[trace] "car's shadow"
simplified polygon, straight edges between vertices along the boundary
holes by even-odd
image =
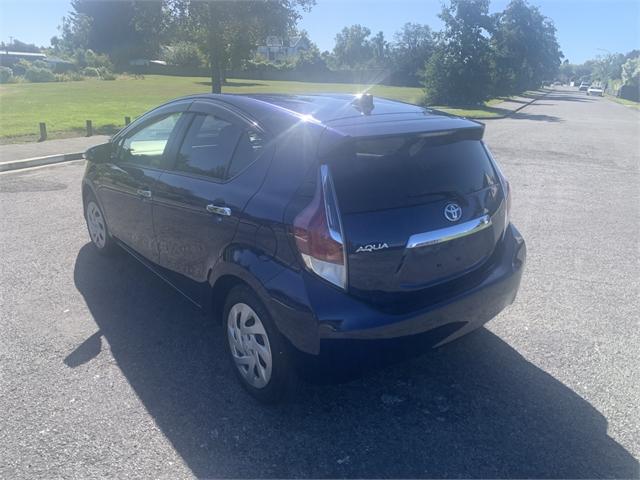
[[[92,360],[108,342],[112,355],[151,416],[197,477],[638,477],[638,461],[607,435],[607,420],[586,401],[529,361],[487,329],[410,361],[370,373],[350,383],[333,385],[303,385],[291,403],[276,407],[262,407],[245,394],[238,385],[224,353],[220,328],[125,253],[107,259],[97,254],[91,245],[85,245],[77,255],[74,280],[97,324],[97,331],[63,360],[71,368]]]

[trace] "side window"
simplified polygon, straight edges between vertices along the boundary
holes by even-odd
[[[211,115],[203,115],[199,114],[194,117],[185,137],[179,153],[175,168],[176,171],[202,175],[221,180],[226,178],[226,172],[239,140],[243,132],[242,128],[227,121]]]
[[[182,113],[174,113],[146,126],[124,139],[121,143],[118,149],[118,161],[120,162],[159,168],[163,166],[164,153],[169,139]]]
[[[228,178],[231,178],[243,170],[257,159],[263,151],[265,147],[265,140],[262,134],[254,130],[244,130],[241,135],[240,139],[229,168],[228,174]]]

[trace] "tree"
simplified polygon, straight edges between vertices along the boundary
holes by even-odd
[[[613,80],[621,78],[622,72],[622,67],[625,62],[625,56],[622,54],[608,54],[604,56],[598,56],[593,63],[593,68],[591,77],[592,81],[597,81],[604,85],[608,85]]]
[[[338,67],[342,67],[355,68],[360,67],[369,62],[373,57],[373,49],[369,39],[371,32],[367,27],[357,24],[349,27],[344,27],[341,32],[336,35],[333,53]]]
[[[622,69],[621,76],[623,85],[630,85],[640,87],[640,56],[634,56],[636,57],[631,57],[623,64]]]
[[[444,5],[440,17],[444,23],[444,30],[437,35],[437,46],[425,69],[426,102],[433,104],[475,104],[488,99],[491,92],[491,51],[488,37],[492,27],[491,19],[488,14],[489,0],[451,0],[449,6]]]
[[[171,65],[188,68],[201,67],[203,63],[203,57],[197,45],[193,43],[184,41],[178,41],[172,45],[164,47],[161,56],[161,58]]]
[[[61,25],[62,39],[57,39],[52,43],[54,47],[70,52],[78,48],[92,50],[96,52],[108,54],[115,63],[122,64],[133,58],[152,58],[158,54],[161,35],[165,24],[165,4],[161,1],[130,0],[126,1],[96,0],[71,0],[72,10]]]
[[[212,93],[220,93],[224,77],[224,71],[230,64],[237,64],[251,56],[258,43],[264,40],[267,35],[279,35],[284,37],[295,25],[300,17],[299,8],[307,10],[314,4],[314,0],[247,0],[243,1],[223,0],[168,0],[172,15],[187,38],[197,43],[206,54],[211,72]]]
[[[17,39],[13,39],[11,43],[0,42],[0,50],[7,51],[27,52],[34,53],[38,53],[42,50],[34,44],[25,43]]]
[[[555,36],[555,28],[551,20],[541,14],[538,8],[531,6],[524,0],[512,0],[504,11],[495,15],[494,20],[496,25],[492,40],[492,45],[495,56],[495,86],[497,94],[516,93],[529,89],[539,87],[544,80],[549,80],[555,77],[561,62],[562,54]]]
[[[300,42],[305,42],[309,47],[301,51],[295,61],[295,69],[300,71],[309,73],[324,72],[328,70],[326,61],[316,44],[309,39],[307,31],[302,31],[297,33],[301,38]]]
[[[433,53],[435,45],[433,35],[429,26],[413,23],[406,23],[400,31],[395,33],[394,38],[394,44],[392,48],[392,58],[397,76],[403,80],[407,85],[418,85],[426,63]]]
[[[372,52],[372,59],[376,66],[381,67],[385,66],[388,60],[389,56],[389,43],[385,40],[383,31],[379,31],[370,41]]]
[[[576,74],[575,73],[575,66],[570,63],[568,59],[563,61],[559,68],[558,75],[558,79],[564,83],[568,83],[575,79]]]

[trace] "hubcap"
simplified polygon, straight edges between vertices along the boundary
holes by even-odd
[[[243,377],[250,385],[256,388],[264,388],[270,380],[272,368],[272,356],[268,337],[264,326],[255,311],[245,303],[237,303],[230,309],[227,320],[227,327],[228,339],[232,355],[236,366]]]
[[[101,211],[94,201],[90,201],[87,206],[87,224],[91,239],[98,248],[104,248],[106,241],[106,226]]]

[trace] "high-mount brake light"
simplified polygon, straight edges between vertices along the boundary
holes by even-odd
[[[327,165],[321,165],[318,184],[313,198],[309,205],[298,214],[293,222],[293,227],[295,242],[305,265],[309,270],[337,286],[346,289],[347,282],[346,259],[344,239],[339,210],[332,179]]]

